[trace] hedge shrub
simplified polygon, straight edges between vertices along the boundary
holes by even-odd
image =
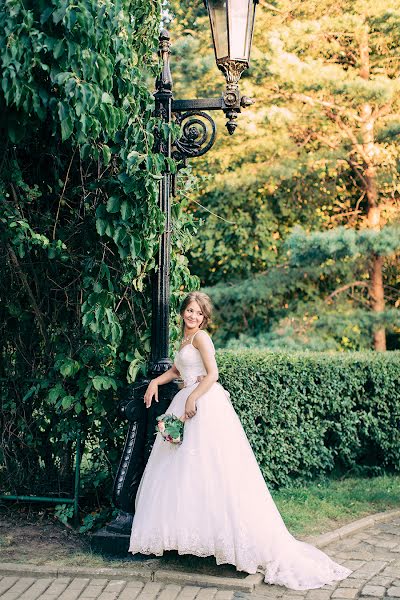
[[[300,353],[288,354],[249,350],[235,351],[220,351],[217,355],[221,384],[230,391],[233,404],[247,433],[266,481],[273,487],[291,484],[296,480],[303,482],[321,476],[348,472],[368,474],[376,474],[384,471],[400,471],[400,352],[376,353],[372,352],[344,354],[338,353]]]

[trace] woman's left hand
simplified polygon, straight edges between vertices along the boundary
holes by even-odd
[[[186,401],[185,408],[185,418],[189,419],[195,416],[197,410],[195,400],[194,400],[189,396]]]

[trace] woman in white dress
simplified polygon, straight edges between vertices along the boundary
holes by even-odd
[[[193,291],[184,300],[181,310],[183,322],[183,339],[172,368],[150,382],[144,398],[147,409],[153,400],[158,401],[158,387],[180,376],[185,385],[175,396],[166,412],[185,419],[183,443],[179,446],[167,442],[157,436],[138,490],[129,551],[160,556],[167,550],[177,550],[179,554],[190,554],[203,557],[215,555],[217,564],[230,563],[240,570],[250,573],[263,572],[265,583],[282,585],[295,590],[313,589],[345,578],[352,572],[333,561],[323,552],[308,544],[297,540],[289,533],[269,492],[245,433],[229,399],[229,393],[217,382],[218,372],[212,340],[204,330],[211,318],[211,303],[208,295]]]

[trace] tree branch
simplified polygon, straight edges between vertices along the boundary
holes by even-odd
[[[384,116],[389,113],[392,106],[392,102],[387,102],[378,109],[372,112],[372,120],[376,120],[381,117]]]
[[[364,281],[355,281],[348,284],[346,284],[338,288],[333,292],[330,294],[325,298],[325,302],[329,303],[335,296],[345,291],[350,288],[358,287],[362,287],[366,288],[370,287],[368,283]]]
[[[350,140],[357,151],[363,159],[366,164],[369,165],[371,164],[371,160],[369,156],[365,151],[363,145],[359,143],[356,136],[352,130],[347,126],[345,124],[341,118],[333,113],[329,113],[327,116],[337,123],[339,129],[342,133],[343,137],[345,137]]]
[[[260,0],[260,5],[273,11],[279,14],[289,14],[285,11],[283,11],[279,9],[275,6],[264,0]]]
[[[55,239],[56,229],[58,221],[61,203],[62,200],[64,196],[67,184],[69,179],[69,175],[73,160],[75,155],[76,149],[76,147],[75,147],[68,167],[63,187],[62,192],[60,196],[57,210],[56,217],[53,229],[53,240]]]
[[[319,106],[333,110],[337,110],[339,112],[343,114],[347,114],[351,118],[358,122],[361,122],[361,117],[356,113],[349,111],[342,107],[332,102],[315,98],[306,94],[300,93],[289,94],[291,98],[313,106]]]
[[[20,279],[23,287],[28,295],[33,310],[36,316],[40,332],[47,347],[48,345],[48,341],[45,323],[44,322],[43,316],[39,308],[34,295],[27,279],[27,278],[20,265],[17,257],[12,246],[8,243],[6,243],[7,250],[12,264]]]
[[[367,186],[367,182],[363,176],[360,167],[350,158],[341,159],[348,164],[354,171],[356,175],[360,180],[364,186],[365,187]]]

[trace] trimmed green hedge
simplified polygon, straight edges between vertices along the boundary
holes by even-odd
[[[345,354],[307,353],[286,354],[252,350],[232,351],[219,350],[217,356],[221,384],[230,391],[232,402],[246,431],[266,481],[274,487],[292,484],[294,480],[305,481],[328,474],[349,472],[368,474],[377,474],[383,471],[400,471],[400,352],[375,353],[371,352]]]

